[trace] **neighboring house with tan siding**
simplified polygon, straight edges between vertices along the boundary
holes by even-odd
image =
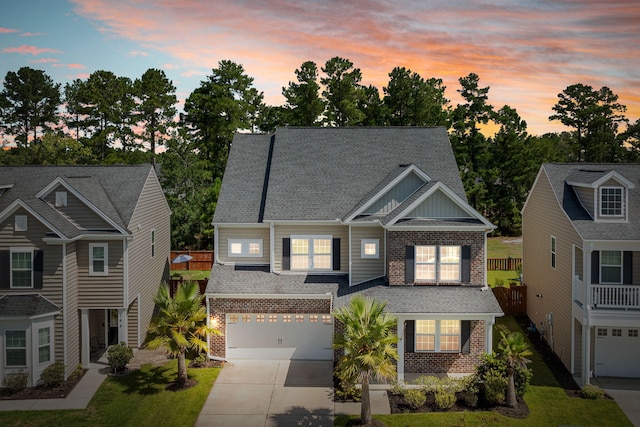
[[[527,309],[528,316],[554,351],[581,384],[588,384],[591,376],[607,376],[640,378],[640,365],[636,359],[640,349],[640,194],[640,164],[543,164],[523,208],[523,279],[529,290]]]
[[[153,166],[147,164],[120,166],[30,166],[0,167],[0,382],[11,373],[25,370],[29,375],[29,384],[36,385],[43,369],[57,360],[65,364],[65,378],[80,364],[86,366],[109,345],[123,341],[135,349],[142,344],[154,309],[153,299],[161,282],[168,279],[170,242],[169,210]]]
[[[210,357],[223,359],[270,358],[333,360],[332,339],[336,329],[333,312],[348,303],[352,295],[361,294],[387,302],[387,310],[398,318],[397,331],[400,338],[399,380],[417,373],[472,373],[481,353],[492,349],[492,327],[496,317],[503,314],[492,292],[486,286],[486,235],[495,228],[468,204],[445,128],[348,128],[290,128],[278,128],[275,134],[237,134],[233,141],[214,217],[216,258],[206,292],[210,323],[224,334],[210,337]]]

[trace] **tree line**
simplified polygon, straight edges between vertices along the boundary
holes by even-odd
[[[625,116],[626,108],[608,87],[598,89],[582,84],[574,84],[561,91],[549,120],[558,121],[570,129],[565,132],[529,135],[525,120],[510,106],[494,107],[489,100],[489,86],[483,86],[478,75],[472,73],[458,79],[461,103],[454,105],[446,97],[442,79],[423,76],[405,67],[395,67],[389,73],[388,84],[381,89],[362,83],[362,72],[347,58],[333,57],[320,67],[312,61],[303,62],[294,72],[296,78],[281,89],[285,104],[278,106],[268,105],[241,64],[223,59],[186,99],[183,112],[177,113],[175,87],[162,70],[150,69],[134,80],[101,70],[62,86],[51,79],[44,71],[25,67],[6,75],[0,97],[0,136],[14,148],[0,152],[1,164],[98,164],[159,162],[164,191],[172,210],[172,247],[199,249],[212,247],[213,229],[210,225],[233,136],[236,131],[273,132],[279,126],[444,126],[448,131],[469,202],[496,225],[498,234],[513,235],[520,232],[520,210],[542,162],[632,162],[640,160],[640,119],[632,124]],[[486,135],[489,129],[497,129],[493,135]]]

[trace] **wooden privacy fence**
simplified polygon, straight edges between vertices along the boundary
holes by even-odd
[[[212,268],[214,257],[214,251],[193,251],[188,250],[184,251],[171,251],[170,254],[171,270],[197,270],[208,271]],[[194,258],[190,260],[182,263],[173,263],[173,260],[180,255],[188,255]]]
[[[491,271],[515,271],[522,267],[522,258],[488,258],[487,261],[487,269]]]
[[[522,315],[526,315],[527,295],[527,285],[517,285],[519,286],[503,287],[496,287],[492,288],[494,294],[501,308],[506,315],[513,315],[517,316]]]
[[[188,280],[178,279],[170,279],[169,282],[170,291],[170,295],[173,297],[178,287]],[[195,280],[199,284],[200,295],[204,295],[207,287],[208,279],[202,280]],[[203,304],[205,303],[203,298]]]

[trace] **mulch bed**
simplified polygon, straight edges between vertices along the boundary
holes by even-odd
[[[71,392],[87,371],[85,370],[78,376],[63,382],[58,387],[46,388],[40,386],[36,387],[28,387],[18,392],[12,393],[7,388],[0,388],[0,400],[13,400],[36,399],[43,399],[66,398]]]

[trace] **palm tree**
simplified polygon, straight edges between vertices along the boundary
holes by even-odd
[[[501,356],[505,361],[507,365],[508,384],[507,385],[507,405],[513,408],[517,407],[517,400],[515,386],[515,369],[519,367],[526,367],[526,363],[532,362],[525,357],[532,354],[526,342],[522,333],[518,332],[512,332],[507,335],[504,331],[501,331],[502,339],[498,347],[501,352]]]
[[[396,367],[393,361],[398,359],[397,349],[394,345],[399,341],[393,329],[397,326],[396,318],[385,312],[386,303],[356,295],[351,299],[350,303],[336,311],[334,318],[343,325],[343,332],[335,336],[334,343],[334,348],[343,349],[344,353],[338,360],[336,371],[338,378],[351,383],[360,382],[362,386],[361,415],[361,423],[368,426],[372,423],[371,405],[369,391],[369,385],[371,378],[384,379],[394,379],[396,375]]]
[[[178,287],[173,298],[170,293],[169,286],[165,283],[159,288],[158,293],[154,300],[159,309],[159,313],[149,329],[150,341],[146,344],[150,349],[164,348],[170,354],[178,359],[178,372],[177,385],[181,388],[186,388],[187,376],[186,356],[187,350],[194,350],[200,352],[207,352],[207,335],[213,333],[218,334],[220,332],[206,325],[206,309],[201,303],[203,297],[199,292],[199,288],[197,282],[188,282]]]

